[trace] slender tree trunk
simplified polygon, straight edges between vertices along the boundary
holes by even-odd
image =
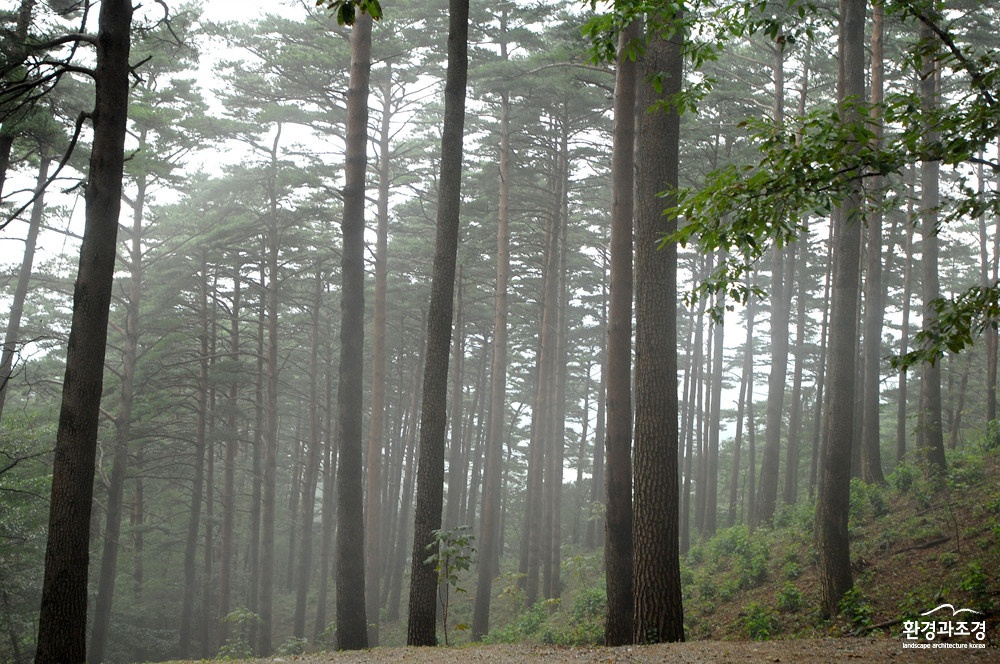
[[[208,293],[209,286],[207,252],[202,250],[200,272],[199,316],[200,320],[197,396],[197,418],[195,435],[191,502],[189,506],[183,565],[184,581],[180,622],[179,647],[182,657],[189,657],[195,622],[194,606],[198,585],[196,558],[204,489],[204,476],[208,420],[209,360]]]
[[[905,355],[908,351],[911,302],[913,290],[913,239],[915,224],[913,200],[915,196],[915,168],[910,167],[907,172],[908,187],[907,206],[907,220],[905,226],[905,236],[902,303],[899,355]],[[906,453],[908,373],[905,369],[900,369],[898,376],[898,388],[896,442],[896,464],[901,463]]]
[[[422,407],[407,641],[408,645],[436,645],[436,600],[437,574],[433,565],[426,562],[429,546],[433,546],[433,531],[440,528],[443,491],[443,474],[444,438],[447,421],[447,382],[460,212],[464,117],[468,58],[469,0],[449,0],[448,66],[446,75],[444,125],[442,133],[436,244],[428,319],[428,331]]]
[[[939,241],[938,236],[939,176],[940,162],[929,160],[921,163],[921,211],[922,256],[921,260],[923,300],[923,325],[925,329],[932,327],[938,316],[932,304],[940,295],[938,266]],[[941,384],[941,362],[925,362],[921,367],[920,398],[920,421],[919,428],[923,454],[930,465],[930,473],[943,473],[946,467],[943,436]],[[924,65],[921,72],[920,87],[922,107],[925,112],[932,112],[937,106],[940,68],[936,58],[929,54],[924,56]],[[936,37],[930,27],[922,25],[920,34],[921,40],[932,44]],[[925,139],[929,142],[939,141],[939,132],[930,129]]]
[[[114,419],[115,429],[115,444],[111,474],[109,478],[105,532],[88,660],[96,664],[103,661],[109,632],[112,603],[115,588],[129,444],[131,437],[132,410],[135,396],[135,378],[139,339],[139,314],[141,303],[143,271],[141,234],[146,188],[146,176],[140,176],[133,206],[133,213],[129,251],[129,278],[122,351],[121,384],[118,413]]]
[[[806,311],[807,290],[805,278],[799,278],[796,311],[795,361],[793,371],[791,401],[787,439],[786,471],[783,492],[783,502],[787,505],[794,505],[798,498],[799,474],[799,464],[801,453],[803,400],[802,395],[802,384],[805,359]],[[800,254],[793,264],[789,282],[790,289],[794,287],[796,267],[806,272],[808,257],[808,236],[798,239],[798,244],[792,251],[799,250]]]
[[[606,471],[605,556],[607,601],[605,644],[611,646],[633,643],[632,459],[631,359],[633,271],[632,258],[633,234],[633,193],[636,108],[637,66],[628,53],[632,41],[639,38],[639,26],[633,23],[619,36],[614,106],[615,121],[612,154],[612,191],[609,306],[607,331]]]
[[[90,526],[97,439],[109,313],[112,290],[121,199],[130,68],[128,60],[131,37],[132,4],[122,0],[105,0],[100,7],[95,76],[96,85],[95,108],[91,115],[94,126],[86,201],[86,220],[78,273],[74,289],[74,302],[53,464],[49,521],[35,663],[75,664],[86,660],[87,594]]]
[[[708,538],[715,534],[717,528],[718,496],[719,438],[720,434],[724,343],[724,325],[720,322],[714,326],[714,341],[712,371],[708,445],[706,463],[705,517],[703,535]],[[720,292],[717,303],[720,311],[725,309],[725,294]],[[722,256],[720,251],[720,262]]]
[[[762,458],[759,491],[755,508],[751,515],[751,526],[770,523],[773,518],[777,502],[782,416],[787,373],[789,321],[789,312],[787,304],[787,291],[792,287],[785,275],[786,251],[773,247],[770,330],[771,348],[771,370],[769,376],[765,431],[765,444]],[[784,119],[784,40],[779,40],[774,47],[774,62],[773,67],[775,91],[774,118],[776,124],[781,125]]]
[[[496,279],[494,294],[494,324],[490,378],[490,402],[486,444],[477,582],[472,629],[472,639],[479,642],[489,631],[489,616],[494,572],[502,552],[500,548],[501,533],[500,528],[503,443],[508,353],[508,314],[507,293],[510,270],[510,242],[509,217],[511,168],[510,125],[510,105],[508,92],[504,89],[501,93],[499,167],[499,199],[497,241]],[[501,31],[505,33],[507,12],[505,4],[501,16]],[[501,55],[506,60],[506,39],[500,39]],[[470,499],[470,518],[473,512]]]
[[[370,617],[368,635],[369,647],[378,646],[380,638],[379,629],[381,570],[383,565],[382,538],[382,462],[385,434],[386,388],[386,358],[388,262],[388,235],[390,180],[391,99],[393,72],[391,64],[387,60],[382,98],[383,103],[379,128],[378,181],[376,247],[374,261],[375,281],[372,344],[372,403],[367,458],[367,476],[365,540],[366,615]]]
[[[829,350],[831,359],[825,429],[822,448],[823,460],[818,488],[815,529],[817,536],[821,590],[821,611],[824,618],[838,614],[840,600],[853,585],[847,528],[849,507],[850,463],[854,409],[855,354],[863,200],[860,183],[855,183],[853,190],[833,214],[833,293]],[[865,0],[840,0],[840,14],[838,94],[840,121],[850,126],[862,121],[860,110],[849,101],[864,98],[864,38]],[[864,146],[854,145],[850,149],[861,150]]]
[[[606,418],[607,378],[607,343],[605,334],[605,342],[601,354],[600,372],[601,376],[598,389],[593,459],[590,493],[590,502],[583,546],[589,551],[604,545],[604,530],[600,526],[598,515],[604,512],[597,512],[597,505],[604,506]],[[601,329],[606,330],[608,326],[607,305],[607,282],[605,277],[602,283]],[[606,278],[607,269],[603,271]]]
[[[32,206],[28,231],[25,240],[25,247],[12,301],[6,330],[0,356],[0,422],[2,422],[2,415],[9,385],[13,372],[14,358],[17,353],[20,340],[20,330],[24,307],[30,284],[36,246],[44,209],[43,187],[46,180],[51,159],[44,156],[40,162],[35,191],[35,200]]]
[[[636,302],[634,526],[634,613],[633,638],[636,643],[684,640],[679,557],[678,415],[677,408],[677,248],[672,242],[659,249],[661,238],[676,229],[676,219],[663,217],[663,210],[671,205],[679,178],[680,113],[673,98],[680,93],[683,73],[683,34],[676,23],[678,16],[652,18],[645,53],[640,63],[645,84],[639,86],[638,106],[641,110],[637,132],[636,233]],[[655,89],[649,79],[663,75],[662,89]],[[670,29],[669,41],[662,33]]]
[[[874,197],[872,210],[867,216],[867,241],[863,347],[864,386],[863,391],[861,450],[861,467],[862,479],[869,483],[885,483],[881,464],[880,437],[880,373],[882,322],[884,317],[882,275],[882,214],[880,209],[882,178],[874,178],[871,187]],[[874,0],[873,5],[872,58],[871,71],[871,98],[875,149],[880,149],[882,141],[881,106],[883,99],[884,59],[883,46],[884,9],[881,0]]]
[[[833,264],[832,256],[834,237],[834,226],[831,222],[827,247],[827,266],[824,287],[823,309],[821,325],[821,331],[819,364],[816,377],[816,400],[814,406],[813,440],[810,469],[809,498],[813,498],[819,471],[824,399],[824,391],[826,380],[826,365],[828,344],[827,342],[830,324],[830,293],[832,285],[832,278]]]
[[[753,334],[756,310],[756,298],[751,297],[747,304],[746,323],[747,334],[745,343],[740,391],[738,398],[733,458],[730,480],[729,506],[727,526],[732,527],[736,522],[742,445],[744,414],[752,392],[751,387],[753,379]],[[749,476],[753,476],[754,470],[751,460],[749,472]]]
[[[351,650],[368,648],[368,630],[365,607],[364,501],[362,467],[363,431],[364,276],[365,184],[367,161],[368,98],[371,57],[371,16],[361,13],[351,32],[351,65],[348,95],[347,144],[342,230],[343,236],[341,310],[341,348],[338,393],[339,431],[339,459],[337,468],[338,522],[336,545],[336,631],[338,648]]]
[[[218,611],[220,643],[225,644],[229,637],[229,623],[223,619],[232,611],[232,592],[235,555],[236,466],[239,443],[239,390],[241,381],[239,374],[234,372],[234,378],[229,387],[225,453],[223,471],[222,512],[219,572],[219,600]],[[240,324],[242,273],[242,260],[237,252],[233,280],[233,293],[230,314],[230,362],[236,372],[240,361]]]
[[[311,340],[309,370],[309,445],[307,456],[300,518],[302,534],[297,565],[297,576],[296,601],[293,622],[293,635],[299,638],[304,638],[306,625],[306,604],[311,583],[312,561],[312,541],[315,501],[318,479],[322,444],[319,405],[319,392],[320,368],[319,357],[321,314],[323,306],[324,282],[321,266],[316,266],[314,298],[312,305]]]

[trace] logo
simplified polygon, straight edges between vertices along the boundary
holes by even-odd
[[[974,649],[985,648],[986,630],[986,621],[977,617],[984,616],[982,612],[967,608],[957,608],[948,602],[920,614],[921,620],[903,621],[903,648],[938,649]],[[943,610],[949,610],[951,615],[937,613]],[[950,639],[945,641],[939,639]]]

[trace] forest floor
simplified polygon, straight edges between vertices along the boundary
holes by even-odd
[[[425,648],[393,647],[405,641],[405,621],[382,625],[382,647],[364,651],[277,655],[233,664],[297,663],[302,664],[514,662],[561,663],[672,662],[699,664],[730,662],[917,662],[1000,662],[1000,430],[988,448],[950,451],[947,482],[933,486],[915,466],[900,466],[883,486],[852,484],[850,536],[855,588],[841,605],[842,613],[830,621],[819,618],[819,576],[812,534],[812,510],[808,503],[787,509],[775,519],[775,527],[751,533],[744,527],[724,529],[712,538],[694,543],[682,563],[686,643],[607,648],[589,645],[603,640],[603,582],[599,555],[582,553],[564,558],[564,598],[532,610],[508,603],[517,586],[512,579],[498,597],[491,645],[468,643],[468,632],[453,632],[451,647]],[[985,624],[982,640],[937,632],[934,639],[904,633],[905,623],[936,621],[982,620]],[[453,625],[471,620],[471,602],[456,604]],[[950,616],[942,604],[981,612]],[[985,649],[965,647],[983,642]],[[920,616],[933,610],[934,619]]]
[[[751,641],[696,641],[683,643],[620,647],[566,647],[524,644],[506,644],[471,646],[452,648],[377,648],[365,651],[323,653],[283,656],[232,663],[240,664],[294,663],[303,664],[443,664],[473,662],[508,664],[527,662],[542,664],[566,664],[599,663],[603,664],[668,662],[682,664],[764,663],[775,662],[814,664],[853,661],[876,663],[899,662],[1000,662],[1000,650],[993,648],[972,650],[936,649],[906,649],[898,638],[866,638],[795,639],[757,642]]]

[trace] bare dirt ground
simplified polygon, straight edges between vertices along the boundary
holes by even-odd
[[[599,663],[603,664],[668,662],[682,664],[749,663],[794,663],[815,664],[853,661],[879,663],[902,662],[1000,662],[1000,649],[918,649],[904,648],[901,640],[893,638],[831,638],[825,639],[780,640],[761,642],[731,641],[696,641],[684,643],[609,648],[597,647],[566,647],[527,645],[498,645],[451,648],[378,648],[366,651],[323,653],[252,660],[253,664],[277,663],[322,664],[441,664],[475,662],[507,664],[530,662],[541,664],[562,664]]]

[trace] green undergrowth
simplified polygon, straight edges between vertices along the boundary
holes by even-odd
[[[945,603],[986,613],[988,638],[1000,638],[997,620],[1000,598],[1000,482],[1000,428],[994,423],[978,441],[947,453],[948,469],[943,476],[935,476],[913,457],[890,472],[884,485],[866,484],[857,479],[852,481],[849,529],[854,586],[840,604],[840,614],[831,620],[822,620],[818,611],[820,590],[812,523],[813,503],[806,501],[780,508],[772,526],[751,532],[744,526],[730,527],[691,547],[682,564],[686,635],[690,639],[769,639],[871,634],[900,635],[903,622]]]

